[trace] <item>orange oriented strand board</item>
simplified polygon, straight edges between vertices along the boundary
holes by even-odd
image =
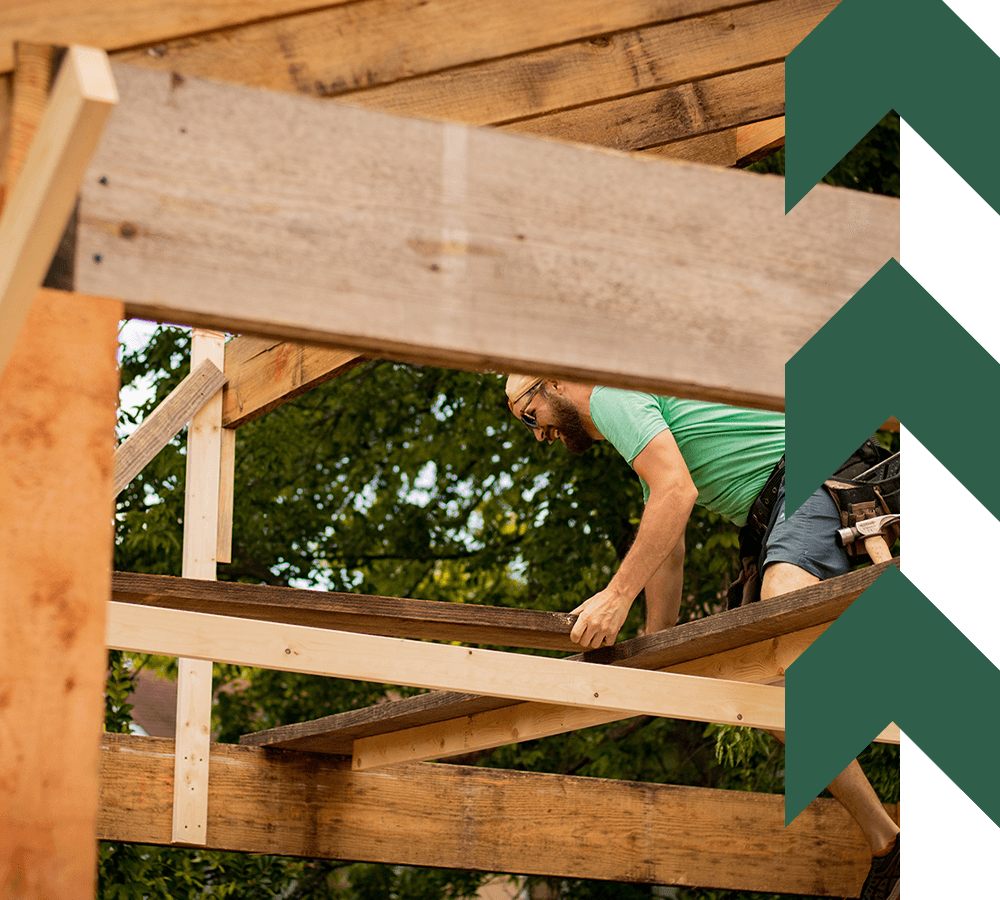
[[[118,378],[116,365],[117,329],[123,306],[118,301],[40,290],[0,380],[0,872],[0,896],[7,898],[93,898],[95,892],[98,773],[106,660],[104,636],[112,553],[112,465]]]

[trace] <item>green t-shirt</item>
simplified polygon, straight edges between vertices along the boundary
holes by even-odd
[[[599,432],[610,441],[630,465],[653,437],[668,428],[674,437],[698,491],[697,503],[724,516],[740,526],[745,524],[749,509],[784,451],[784,414],[715,404],[596,386],[591,394],[590,415]],[[649,496],[649,486],[641,479],[645,501]]]

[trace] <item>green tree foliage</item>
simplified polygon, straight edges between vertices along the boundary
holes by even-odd
[[[233,562],[219,567],[219,579],[478,604],[569,610],[606,585],[633,538],[643,508],[638,481],[612,448],[602,443],[578,459],[559,444],[546,448],[507,413],[501,377],[372,360],[238,430]],[[485,876],[472,873],[104,843],[100,852],[100,898],[253,897],[430,900],[471,896]],[[465,764],[600,777],[771,792],[783,791],[783,747],[759,732],[658,719],[640,718],[470,756]],[[231,686],[218,694],[213,721],[220,741],[233,742],[248,732],[371,705],[385,697],[382,685],[216,665],[216,686]],[[180,575],[185,442],[183,434],[153,460],[118,499],[115,559],[119,571]],[[735,528],[712,514],[698,509],[688,524],[683,621],[718,612],[738,558]],[[135,413],[123,412],[123,429],[146,416],[189,371],[187,331],[161,327],[146,347],[126,355],[121,365],[123,385],[152,383],[156,395]],[[898,194],[898,118],[884,120],[834,178],[864,189]],[[172,661],[111,653],[106,729],[127,732],[134,676],[141,665],[171,673]],[[649,886],[543,878],[551,897],[637,898],[653,896]],[[868,751],[862,761],[885,800],[898,800],[898,755],[884,745]],[[681,889],[681,900],[763,897],[756,894]],[[637,603],[621,634],[635,636],[643,615]],[[757,167],[780,172],[784,160],[774,157]]]

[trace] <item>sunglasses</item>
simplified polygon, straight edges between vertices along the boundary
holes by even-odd
[[[533,431],[538,428],[538,423],[536,417],[532,414],[526,412],[527,407],[545,381],[538,381],[526,394],[527,398],[524,405],[524,411],[518,417],[526,427]],[[521,399],[522,395],[509,403],[513,412],[513,403]]]

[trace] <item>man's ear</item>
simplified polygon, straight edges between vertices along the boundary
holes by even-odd
[[[551,384],[554,392],[558,394],[563,394],[565,391],[565,382],[559,380],[553,379],[549,379],[547,384]]]

